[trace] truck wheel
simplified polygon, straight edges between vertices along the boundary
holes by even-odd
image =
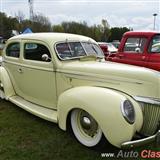
[[[99,126],[95,119],[88,113],[83,110],[77,109],[76,109],[72,111],[71,116],[71,126],[74,134],[78,141],[82,144],[88,147],[93,147],[97,145],[98,145],[102,138],[102,131]]]

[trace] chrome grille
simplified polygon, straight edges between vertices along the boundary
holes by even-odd
[[[143,115],[144,116],[143,119],[143,124],[142,128],[140,132],[141,134],[148,135],[148,136],[152,135],[157,131],[157,127],[160,127],[160,105],[156,105],[152,104],[142,103],[144,104],[140,104],[142,105]]]

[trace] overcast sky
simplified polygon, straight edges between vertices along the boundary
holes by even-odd
[[[135,30],[152,30],[154,21],[153,17],[153,13],[157,13],[158,15],[156,18],[156,30],[160,30],[160,0],[103,0],[48,0],[34,0],[33,8],[35,13],[41,13],[48,17],[52,24],[58,24],[64,21],[74,21],[81,22],[86,21],[88,25],[100,24],[102,19],[106,19],[111,27],[124,27],[124,26],[133,28]],[[26,18],[30,17],[29,16],[29,9],[28,0],[0,0],[0,7],[1,11],[6,13],[9,15],[13,16],[19,11],[23,12]]]

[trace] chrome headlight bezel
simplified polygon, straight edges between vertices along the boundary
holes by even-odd
[[[121,105],[121,111],[124,118],[129,124],[133,124],[135,121],[136,115],[135,114],[135,110],[133,105],[130,100],[124,100]]]

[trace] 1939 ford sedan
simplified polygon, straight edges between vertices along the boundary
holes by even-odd
[[[57,123],[61,129],[66,130],[69,121],[75,136],[79,142],[88,147],[93,147],[100,143],[102,135],[113,145],[120,148],[132,147],[155,141],[159,142],[160,136],[160,76],[159,72],[133,66],[122,64],[118,64],[111,62],[104,62],[102,52],[97,44],[93,39],[83,36],[70,34],[56,33],[36,33],[17,36],[9,39],[3,52],[3,61],[0,70],[0,97],[10,101],[33,114],[49,121]],[[144,135],[140,139],[134,140],[135,135]]]

